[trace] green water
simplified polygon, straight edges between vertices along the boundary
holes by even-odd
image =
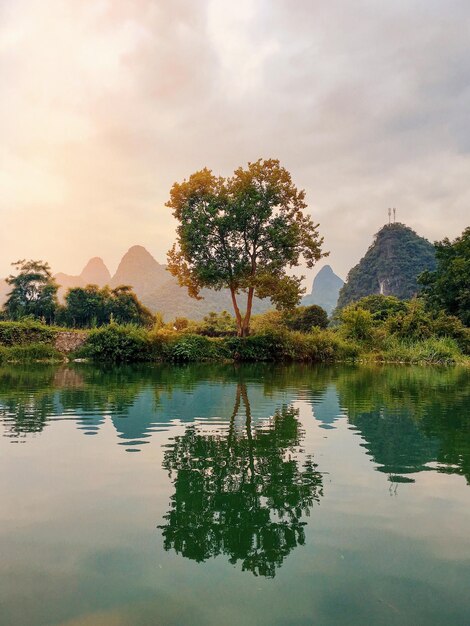
[[[10,626],[69,626],[218,625],[365,625],[470,625],[470,370],[454,368],[213,366],[153,367],[103,369],[78,364],[70,367],[0,368],[0,623]]]

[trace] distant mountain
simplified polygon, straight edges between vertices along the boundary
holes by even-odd
[[[340,290],[344,284],[344,281],[334,273],[330,265],[325,265],[318,273],[315,277],[312,286],[312,291],[302,299],[302,305],[307,306],[315,304],[321,306],[330,315],[335,308],[337,303]]]
[[[111,282],[111,275],[103,260],[99,257],[92,257],[88,262],[82,271],[79,276],[69,275],[63,273],[59,273],[54,276],[55,280],[59,286],[58,296],[61,301],[69,288],[76,287],[83,287],[89,284],[95,284],[101,287]]]
[[[394,223],[385,226],[377,233],[372,245],[358,264],[350,270],[346,282],[340,292],[338,302],[338,309],[365,296],[375,294],[393,295],[401,299],[408,299],[414,296],[419,290],[417,279],[418,275],[427,269],[434,270],[436,265],[434,246],[426,239],[418,235],[410,228],[400,223]]]
[[[111,275],[103,260],[99,257],[92,257],[82,271],[80,277],[84,280],[86,284],[96,284],[100,286],[103,286],[110,283],[111,279]]]
[[[155,259],[143,246],[135,245],[129,249],[123,257],[114,276],[111,278],[110,287],[116,287],[120,285],[131,285],[138,296],[144,301],[148,294],[154,292],[157,288],[161,288],[165,283],[171,280],[171,276],[164,265],[158,263]]]
[[[123,284],[132,286],[135,292],[144,305],[154,312],[159,311],[167,321],[179,316],[199,320],[212,311],[220,312],[224,310],[232,311],[232,304],[230,294],[227,290],[218,291],[206,289],[201,291],[202,300],[196,300],[188,296],[187,289],[179,286],[178,282],[168,271],[165,265],[159,263],[144,247],[137,245],[130,248],[123,257],[114,276],[111,276],[102,259],[96,257],[90,260],[79,276],[72,276],[61,273],[55,275],[56,282],[60,285],[59,296],[62,300],[68,288],[93,284],[101,286],[108,284],[113,288]],[[255,299],[253,305],[253,312],[257,313],[266,310],[272,306],[270,301]]]

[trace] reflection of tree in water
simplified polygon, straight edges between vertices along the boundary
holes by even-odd
[[[200,434],[194,426],[188,427],[184,435],[175,438],[174,443],[165,454],[163,465],[174,478],[175,492],[171,500],[171,509],[165,516],[166,523],[162,526],[165,550],[172,549],[186,557],[200,562],[225,553],[233,565],[241,560],[242,570],[250,570],[256,575],[273,577],[291,550],[305,541],[303,516],[309,515],[310,507],[323,496],[322,477],[311,457],[306,457],[301,466],[295,454],[304,434],[299,424],[297,410],[285,406],[274,414],[268,426],[252,427],[250,407],[245,384],[238,384],[235,405],[227,434]],[[236,429],[235,420],[242,402],[245,409],[246,419],[244,430]]]

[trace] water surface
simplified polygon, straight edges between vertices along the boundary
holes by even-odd
[[[470,624],[470,371],[460,368],[263,366],[152,366],[103,369],[79,364],[65,367],[0,368],[0,623],[7,625],[115,626],[168,624],[329,625],[389,624],[464,625]]]

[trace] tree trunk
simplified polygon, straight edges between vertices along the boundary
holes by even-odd
[[[231,286],[230,287],[230,291],[234,310],[237,324],[237,335],[239,336],[243,336],[242,333],[243,320],[237,303],[236,296],[235,288]]]
[[[247,307],[244,319],[243,320],[241,330],[241,337],[245,337],[249,335],[249,327],[251,316],[252,308],[254,293],[254,288],[250,287],[248,291],[247,303]]]

